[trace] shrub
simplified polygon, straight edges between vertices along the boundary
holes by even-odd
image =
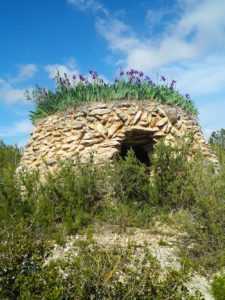
[[[185,284],[188,279],[188,273],[168,270],[161,278],[162,271],[157,261],[146,250],[140,258],[135,253],[135,248],[125,249],[118,247],[107,250],[92,243],[84,242],[80,242],[75,244],[77,250],[79,254],[72,256],[67,260],[61,259],[53,261],[32,273],[23,273],[19,278],[19,282],[18,299],[81,299],[155,299],[187,299],[201,299],[189,294]]]
[[[215,298],[215,300],[224,300],[225,298],[225,273],[224,275],[218,276],[215,277],[212,283],[212,291],[213,295]]]
[[[114,171],[112,175],[114,188],[116,197],[119,201],[128,202],[139,203],[143,204],[149,201],[149,190],[148,192],[149,184],[149,173],[146,173],[146,169],[145,165],[140,162],[136,157],[133,151],[130,150],[125,158],[126,159],[119,159],[119,161],[115,163],[114,167]]]
[[[99,202],[103,197],[103,191],[100,185],[102,173],[98,167],[92,163],[82,164],[77,161],[75,166],[71,161],[61,165],[60,171],[55,174],[47,173],[44,181],[40,182],[38,174],[33,174],[33,180],[30,174],[23,178],[23,184],[27,192],[25,194],[24,201],[34,203],[33,217],[38,227],[51,231],[57,231],[61,223],[68,234],[74,232],[81,226],[85,225],[92,217],[98,208]]]
[[[4,185],[0,192],[0,294],[0,299],[71,299],[86,299],[92,294],[95,299],[121,299],[125,297],[132,299],[144,299],[141,293],[152,293],[154,299],[182,299],[181,295],[187,298],[187,292],[183,284],[184,274],[171,272],[161,281],[155,262],[149,261],[132,271],[128,268],[132,253],[119,248],[106,251],[95,246],[84,245],[80,254],[71,261],[54,263],[47,265],[42,265],[49,250],[49,241],[63,242],[64,236],[83,230],[84,225],[93,224],[96,220],[119,225],[123,228],[127,226],[150,227],[153,221],[162,215],[172,219],[187,232],[181,245],[182,254],[190,264],[210,272],[215,271],[224,266],[225,230],[225,151],[221,151],[221,169],[215,174],[212,167],[197,154],[193,160],[189,162],[189,144],[176,147],[167,146],[162,142],[155,147],[155,151],[151,159],[151,177],[148,168],[137,160],[131,151],[125,159],[121,159],[110,165],[98,167],[91,162],[84,164],[78,162],[74,166],[70,161],[63,165],[59,172],[52,174],[46,174],[45,182],[39,180],[39,173],[24,174],[21,179],[27,191],[22,197],[14,173],[19,159],[13,159],[18,150],[13,148],[5,152],[5,145],[2,145],[4,155],[0,156],[1,166],[1,181]],[[122,284],[118,276],[123,273],[128,275],[128,281]],[[105,276],[110,278],[105,284]]]
[[[42,266],[46,253],[48,253],[48,245],[46,241],[44,241],[40,235],[38,236],[21,222],[19,224],[13,223],[4,228],[1,228],[0,239],[0,299],[20,299],[20,291],[22,287],[21,282],[21,278],[27,277],[28,278],[39,272]]]
[[[156,145],[151,161],[152,165],[152,171],[153,175],[151,179],[151,193],[150,198],[151,204],[170,209],[177,209],[189,207],[192,205],[194,200],[193,195],[193,187],[190,174],[191,170],[191,164],[189,161],[188,157],[190,153],[190,144],[184,143],[179,146],[175,146],[167,145],[162,141]]]
[[[221,129],[217,131],[212,132],[212,133],[209,139],[209,143],[212,145],[216,145],[222,147],[224,150],[225,148],[225,129],[221,128],[223,129]]]
[[[206,166],[202,159],[197,159],[192,165],[190,176],[192,188],[193,200],[192,204],[186,211],[188,217],[178,221],[185,224],[185,229],[189,233],[189,237],[187,239],[187,243],[184,243],[184,250],[198,266],[200,265],[209,270],[214,271],[224,266],[225,262],[224,250],[225,246],[225,172],[224,165],[221,164],[220,169],[216,175],[214,170],[210,164]]]

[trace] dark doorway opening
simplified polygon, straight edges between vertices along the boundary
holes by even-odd
[[[154,144],[151,132],[146,131],[148,130],[138,129],[132,129],[126,133],[125,138],[122,142],[120,150],[120,157],[125,158],[130,150],[132,150],[139,161],[144,164],[148,167],[151,165],[150,156],[153,150],[153,146]]]
[[[132,150],[134,153],[136,157],[139,161],[147,166],[150,166],[150,162],[149,153],[145,148],[143,145],[136,145],[122,144],[121,148],[121,152],[120,154],[122,158],[125,158],[127,156],[128,152],[128,151]]]

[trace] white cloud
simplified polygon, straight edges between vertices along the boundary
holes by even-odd
[[[166,74],[171,80],[173,79],[177,80],[177,87],[181,90],[189,93],[193,96],[202,96],[211,95],[215,93],[219,93],[223,92],[225,95],[225,71],[224,73],[225,65],[225,56],[216,56],[210,55],[199,60],[198,62],[194,61],[184,63],[177,65],[171,65],[167,67],[160,69],[162,74]]]
[[[29,88],[21,88],[17,85],[22,83],[26,80],[31,78],[35,75],[38,70],[37,66],[34,64],[24,64],[19,67],[19,69],[18,74],[13,77],[9,77],[9,79],[1,79],[0,77],[0,101],[7,103],[7,104],[24,103],[26,99],[25,95],[25,91],[31,89]]]
[[[68,3],[73,5],[78,9],[82,10],[83,11],[91,11],[93,13],[101,13],[107,16],[109,13],[107,9],[99,2],[96,0],[67,0]]]
[[[15,88],[11,83],[6,81],[7,80],[0,79],[0,101],[2,101],[8,104],[12,104],[25,101],[25,89]]]
[[[31,133],[33,129],[33,125],[32,125],[31,121],[27,120],[23,120],[15,123],[10,126],[5,126],[0,127],[0,136],[1,138],[16,137],[20,135],[29,134]]]
[[[47,65],[44,67],[46,72],[48,73],[49,77],[49,78],[54,79],[58,73],[62,76],[66,73],[70,79],[73,75],[77,75],[79,72],[76,63],[74,59],[70,59],[67,63],[63,65],[64,64],[55,64]]]
[[[141,69],[145,71],[154,71],[163,66],[193,59],[198,59],[212,51],[214,48],[224,50],[225,28],[225,20],[224,15],[225,7],[225,3],[218,0],[213,1],[209,0],[196,1],[180,0],[177,9],[178,13],[174,12],[176,17],[171,18],[171,24],[164,29],[159,38],[157,35],[150,38],[140,38],[131,27],[116,18],[98,18],[96,22],[97,31],[105,38],[111,50],[122,56],[122,63],[124,67],[133,67]],[[159,22],[151,17],[155,11],[147,11],[147,17],[152,18],[151,22]],[[165,12],[162,12],[161,19]]]
[[[21,65],[19,68],[19,72],[17,76],[11,80],[14,82],[20,82],[31,78],[35,75],[38,70],[38,67],[34,64],[24,64],[26,65]]]

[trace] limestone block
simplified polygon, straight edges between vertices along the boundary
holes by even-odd
[[[132,122],[133,125],[135,125],[140,119],[142,115],[142,111],[138,111],[134,117],[133,121]]]
[[[165,117],[156,122],[156,126],[161,127],[168,123],[168,119],[169,118]]]
[[[124,122],[126,122],[128,118],[128,116],[124,113],[120,111],[116,111],[116,113],[119,119],[123,121]]]
[[[90,112],[89,113],[90,116],[101,115],[107,114],[111,113],[111,110],[107,108],[101,108],[97,109],[90,110],[92,111]]]
[[[108,138],[110,138],[123,126],[123,122],[116,122],[118,123],[114,124],[109,128],[108,133]]]
[[[165,110],[166,114],[169,119],[171,123],[171,124],[175,124],[177,122],[178,118],[177,109],[173,107],[167,107]]]

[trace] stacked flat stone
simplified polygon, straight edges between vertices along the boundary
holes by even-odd
[[[78,157],[83,162],[90,160],[90,155],[96,164],[111,160],[120,153],[121,146],[123,142],[129,135],[133,135],[133,139],[138,138],[138,134],[145,134],[156,143],[163,137],[167,143],[175,144],[177,140],[183,138],[190,133],[193,135],[193,152],[200,150],[206,158],[217,164],[217,160],[215,156],[211,151],[204,138],[203,134],[196,118],[178,107],[160,104],[148,101],[116,101],[108,103],[93,103],[75,108],[64,112],[60,112],[40,120],[36,125],[33,133],[28,144],[26,145],[21,162],[20,168],[30,169],[38,169],[41,171],[52,170],[56,169],[60,161],[69,160],[76,160]]]

